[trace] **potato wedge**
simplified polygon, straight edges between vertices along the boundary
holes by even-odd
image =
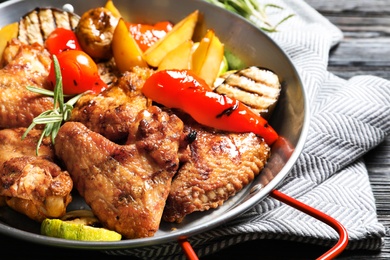
[[[158,67],[158,70],[174,69],[191,69],[191,64],[192,52],[193,44],[194,44],[192,40],[189,40],[184,42],[176,48],[168,53],[163,59],[160,63]]]
[[[114,17],[118,18],[118,19],[122,17],[122,16],[119,11],[114,4],[112,0],[107,0],[107,1],[104,7],[110,11]]]
[[[6,46],[9,40],[13,39],[11,38],[16,38],[18,34],[18,22],[16,22],[7,25],[0,29],[0,60],[2,63],[2,58],[4,49]],[[1,64],[0,62],[0,66],[1,68]]]
[[[144,59],[143,60],[142,52],[140,48],[135,40],[129,31],[123,18],[120,18],[114,32],[112,42],[112,50],[115,62],[118,68],[122,72],[127,71],[136,66],[142,67],[146,67],[148,66]]]
[[[192,39],[193,34],[198,20],[199,13],[198,9],[187,16],[175,25],[164,37],[160,39],[154,44],[150,47],[144,52],[143,57],[150,66],[154,67],[158,67],[160,63],[163,59],[168,53],[176,48],[184,42]]]
[[[212,87],[214,82],[218,76],[220,71],[221,64],[224,58],[224,46],[219,39],[215,34],[216,33],[212,30],[210,28],[200,42],[198,48],[194,51],[192,59],[192,70],[199,76],[204,79],[209,86]]]

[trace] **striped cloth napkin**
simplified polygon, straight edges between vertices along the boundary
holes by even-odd
[[[286,8],[270,16],[277,21],[291,13],[296,14],[278,27],[279,32],[268,33],[291,58],[301,77],[310,103],[311,117],[309,132],[303,151],[292,170],[278,190],[335,218],[347,229],[349,236],[348,249],[365,249],[374,250],[381,247],[385,233],[385,228],[377,219],[375,203],[366,168],[362,156],[382,141],[390,131],[390,82],[374,76],[358,76],[345,80],[328,72],[327,67],[330,49],[342,39],[342,32],[302,0],[273,0],[272,3]],[[334,244],[338,239],[338,234],[330,227],[305,214],[270,197],[268,197],[253,208],[230,223],[226,223],[212,230],[189,238],[190,243],[200,258],[232,245],[250,240],[261,239],[284,239],[328,246]],[[130,254],[145,259],[185,259],[184,255],[177,241],[166,244],[137,249],[105,252],[109,254]]]

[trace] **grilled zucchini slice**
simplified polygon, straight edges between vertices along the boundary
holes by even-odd
[[[236,99],[243,103],[265,118],[269,118],[276,104],[280,94],[281,86],[278,76],[270,70],[261,68],[255,66],[251,66],[243,69],[226,73],[222,78],[223,82],[215,87],[214,91],[220,94],[223,94]]]

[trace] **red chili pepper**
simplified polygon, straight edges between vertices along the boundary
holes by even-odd
[[[180,109],[192,116],[198,123],[211,127],[222,130],[234,132],[252,132],[264,138],[265,142],[270,145],[277,140],[278,135],[274,129],[270,126],[266,120],[259,115],[255,113],[246,106],[237,100],[229,97],[225,95],[221,95],[212,91],[205,81],[189,70],[164,70],[155,73],[147,79],[143,87],[142,92],[154,101],[167,107]]]

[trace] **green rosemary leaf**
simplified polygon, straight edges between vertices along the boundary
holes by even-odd
[[[273,4],[265,4],[264,6],[264,10],[268,7],[270,7],[278,9],[283,10],[283,8],[277,5]]]
[[[37,125],[33,122],[33,123],[30,124],[30,125],[26,130],[22,136],[22,140],[26,137],[31,130]]]
[[[61,126],[62,122],[55,122],[57,123],[53,123],[53,127],[51,133],[51,140],[54,145],[55,142],[55,138],[57,135]]]
[[[50,114],[46,115],[42,115],[37,117],[33,119],[33,122],[36,124],[48,124],[58,122],[62,122],[63,118],[63,116],[58,114]]]
[[[63,108],[64,98],[63,94],[62,75],[60,69],[59,63],[57,58],[56,55],[53,55],[53,61],[56,79],[56,83],[54,89],[54,108],[59,108],[61,114],[63,112]]]
[[[45,137],[50,136],[53,130],[53,128],[54,124],[52,123],[47,123],[45,126],[45,127],[43,132]]]
[[[276,28],[277,27],[284,22],[294,16],[294,14],[291,14],[287,16],[277,23],[274,27]]]
[[[68,104],[72,106],[78,101],[81,97],[82,96],[89,93],[91,93],[93,92],[89,90],[87,91],[82,93],[75,96],[67,101],[66,104]]]
[[[46,133],[45,135],[46,131],[44,130],[41,135],[37,143],[36,150],[36,155],[40,154],[39,153],[39,147],[40,147],[44,137],[45,137]]]
[[[54,92],[50,90],[40,88],[29,86],[25,87],[30,91],[36,93],[48,96],[53,96],[54,98]]]

